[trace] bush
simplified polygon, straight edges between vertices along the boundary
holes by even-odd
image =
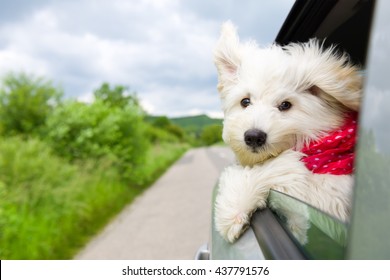
[[[151,143],[154,144],[165,143],[167,142],[174,143],[178,142],[178,138],[174,135],[167,131],[167,130],[156,127],[148,123],[144,123],[145,127],[146,136]]]
[[[151,122],[152,126],[160,130],[163,130],[167,132],[172,135],[174,135],[176,139],[183,140],[184,136],[184,130],[180,127],[174,124],[165,116],[161,116],[156,118]]]
[[[202,142],[206,145],[211,145],[222,141],[222,126],[217,124],[213,125],[206,126],[202,131],[201,136],[201,138]]]
[[[94,92],[94,96],[96,100],[100,100],[112,107],[118,107],[124,109],[129,105],[133,105],[138,106],[139,102],[136,96],[136,93],[134,92],[129,93],[129,89],[127,86],[119,85],[112,87],[107,83],[103,83],[100,88],[96,89]]]
[[[84,242],[86,237],[100,227],[141,191],[140,189],[129,188],[127,184],[121,183],[120,177],[109,161],[102,159],[99,164],[93,163],[94,169],[84,165],[71,165],[66,161],[54,155],[45,143],[35,139],[22,140],[16,137],[8,139],[0,139],[0,204],[0,259],[67,259],[72,257],[75,248]]]
[[[37,78],[23,74],[9,74],[3,79],[0,91],[0,133],[4,135],[36,135],[45,123],[46,119],[53,109],[58,103],[62,95],[62,91],[52,85],[52,83],[41,78]]]
[[[76,251],[80,247],[115,214],[145,188],[130,187],[122,179],[110,160],[104,158],[97,162],[85,161],[81,164],[71,164],[55,155],[45,143],[36,139],[23,140],[16,137],[6,139],[0,138],[0,259],[67,259],[72,258]],[[189,147],[183,145],[167,144],[156,146],[148,151],[146,163],[139,168],[140,177],[144,184],[148,184],[153,181],[175,160]]]
[[[10,77],[0,90],[0,132],[8,137],[0,137],[0,259],[64,259],[71,258],[77,248],[83,245],[88,237],[94,233],[147,186],[151,183],[174,161],[188,149],[188,145],[179,142],[180,131],[174,128],[169,131],[145,123],[143,112],[136,97],[125,95],[127,88],[119,86],[112,89],[107,83],[95,92],[96,101],[90,105],[73,101],[63,103],[59,102],[60,92],[48,82],[22,75]]]
[[[49,142],[57,154],[72,161],[90,159],[99,159],[103,157],[109,158],[118,165],[120,171],[124,178],[131,179],[134,168],[144,162],[146,152],[149,146],[149,144],[145,136],[143,124],[143,116],[138,106],[134,105],[129,105],[123,109],[116,107],[112,107],[100,100],[96,100],[93,104],[87,104],[76,102],[69,102],[57,108],[54,112],[48,119],[46,127],[46,137]]]

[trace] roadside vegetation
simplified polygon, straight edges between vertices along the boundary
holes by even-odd
[[[69,259],[100,229],[127,204],[154,182],[160,175],[190,147],[214,144],[221,141],[221,125],[203,124],[201,130],[192,131],[174,123],[165,116],[153,117],[147,115],[140,106],[136,93],[121,85],[112,86],[106,82],[94,91],[94,101],[89,104],[64,99],[62,90],[46,79],[24,74],[11,73],[2,78],[0,85],[0,259]]]

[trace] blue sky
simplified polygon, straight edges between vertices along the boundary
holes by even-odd
[[[87,102],[91,100],[93,90],[97,88],[104,82],[129,86],[132,91],[136,91],[141,103],[150,114],[158,115],[179,116],[204,113],[214,116],[222,116],[216,87],[217,79],[215,67],[212,59],[212,50],[218,38],[221,23],[230,19],[237,27],[242,40],[254,39],[261,45],[268,45],[272,42],[293,4],[294,0],[241,0],[106,0],[73,0],[67,1],[45,0],[15,0],[0,2],[0,76],[10,71],[27,73],[45,77],[63,88],[66,98],[73,98]]]

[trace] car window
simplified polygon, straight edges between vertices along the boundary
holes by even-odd
[[[320,2],[310,1],[312,7],[305,13],[301,13],[300,6],[286,22],[276,41],[283,44],[293,41],[304,41],[311,37],[325,38],[329,44],[337,43],[344,50],[350,54],[352,59],[364,68],[365,82],[362,105],[359,118],[359,127],[358,142],[355,163],[355,181],[353,197],[352,217],[349,225],[345,227],[345,240],[341,244],[335,236],[330,237],[337,245],[328,247],[333,251],[340,244],[339,256],[348,259],[390,259],[390,242],[387,242],[390,229],[390,186],[390,126],[388,122],[390,115],[388,108],[390,104],[390,82],[387,69],[390,62],[388,51],[390,47],[390,20],[389,16],[390,8],[390,2],[382,0],[369,0],[365,1],[351,0],[328,2],[326,7],[320,6]],[[302,250],[311,253],[326,239],[318,237],[318,244],[314,244],[312,236],[317,227],[312,227],[314,220],[311,215],[310,228],[308,232],[308,243],[300,244]],[[315,13],[321,10],[320,17],[311,17],[307,16]],[[308,3],[298,0],[297,3],[303,7]],[[293,22],[297,27],[291,28]]]
[[[347,241],[347,225],[317,209],[297,199],[283,193],[272,190],[267,201],[271,208],[286,231],[295,242],[307,259],[344,259]]]
[[[326,7],[329,13],[321,13],[321,17],[308,16],[323,9],[321,1],[298,1],[296,3],[297,9],[290,14],[275,42],[283,45],[293,41],[305,41],[313,37],[325,39],[328,44],[335,43],[350,54],[354,62],[360,64],[364,70],[365,80],[362,108],[360,112],[358,142],[355,163],[356,169],[351,222],[347,225],[293,197],[271,190],[268,203],[278,221],[306,258],[313,259],[390,259],[390,242],[388,242],[388,234],[390,230],[390,185],[390,127],[389,123],[390,115],[390,81],[387,68],[390,63],[388,51],[390,47],[390,1],[378,0],[369,0],[365,1],[355,0],[331,1],[333,6]],[[302,12],[307,2],[313,5]],[[262,251],[265,245],[259,243]],[[370,24],[374,14],[372,29]],[[276,234],[274,239],[281,239]]]
[[[356,181],[354,195],[353,215],[351,222],[350,237],[347,257],[351,259],[390,259],[390,243],[388,239],[390,228],[390,185],[390,126],[389,122],[390,116],[390,83],[388,71],[390,60],[389,52],[390,46],[390,20],[389,16],[390,10],[390,1],[376,1],[374,22],[371,34],[366,73],[367,78],[365,83],[363,104],[359,123],[360,127],[357,153],[356,170]]]

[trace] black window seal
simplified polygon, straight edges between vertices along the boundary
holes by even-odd
[[[275,40],[276,44],[285,45],[292,42],[304,42],[311,38],[316,31],[319,26],[338,2],[338,0],[329,0],[325,1],[311,0],[297,0],[294,4],[282,26]]]
[[[251,227],[261,248],[266,259],[286,260],[289,259],[300,260],[307,259],[299,249],[298,247],[290,237],[288,233],[284,229],[276,216],[269,208],[266,208],[261,210],[256,211],[252,217]]]

